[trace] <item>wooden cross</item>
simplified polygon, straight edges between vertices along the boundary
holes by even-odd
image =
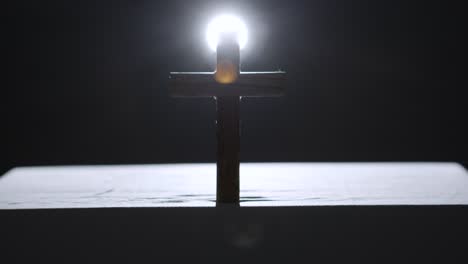
[[[240,72],[240,48],[238,42],[233,34],[226,33],[221,35],[217,47],[217,63],[215,72],[170,72],[169,92],[172,97],[212,97],[216,99],[217,115],[217,178],[216,203],[239,203],[239,175],[240,129],[239,106],[241,97],[278,97],[284,94],[283,84],[285,79],[285,73],[281,71],[269,72]]]

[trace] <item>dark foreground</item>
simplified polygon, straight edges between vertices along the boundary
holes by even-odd
[[[446,205],[442,206],[318,206],[286,207],[148,208],[43,209],[29,210],[0,210],[1,258],[3,263],[40,263],[44,262],[65,263],[166,263],[175,262],[198,263],[394,263],[468,263],[468,206]]]

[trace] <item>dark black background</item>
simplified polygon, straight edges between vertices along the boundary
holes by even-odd
[[[24,165],[159,163],[174,162],[215,162],[215,103],[209,99],[173,99],[168,97],[167,79],[170,71],[213,71],[214,57],[207,48],[204,31],[209,18],[224,10],[229,10],[243,17],[249,26],[250,42],[242,55],[243,71],[283,70],[288,73],[287,96],[273,99],[245,99],[242,104],[242,161],[458,161],[466,166],[468,159],[466,118],[467,114],[465,66],[465,13],[462,4],[445,1],[163,1],[16,1],[2,5],[2,47],[4,75],[1,85],[1,171]]]

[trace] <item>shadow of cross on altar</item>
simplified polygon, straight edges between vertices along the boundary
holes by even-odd
[[[216,99],[217,117],[216,123],[217,131],[217,179],[216,200],[217,204],[234,204],[239,205],[239,171],[240,161],[239,157],[240,147],[240,127],[239,106],[241,97],[278,97],[284,94],[285,71],[265,72],[240,72],[240,50],[238,42],[232,35],[223,35],[220,39],[216,49],[217,55],[216,72],[170,72],[169,93],[171,97],[212,97]]]

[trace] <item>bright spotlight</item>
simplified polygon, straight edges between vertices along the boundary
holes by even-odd
[[[237,17],[230,15],[222,15],[213,19],[209,24],[207,28],[206,35],[207,40],[210,47],[213,51],[216,51],[219,40],[220,35],[223,33],[235,33],[240,49],[244,48],[247,42],[247,38],[248,33],[247,28],[244,22]]]

